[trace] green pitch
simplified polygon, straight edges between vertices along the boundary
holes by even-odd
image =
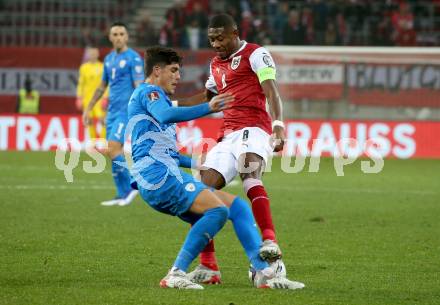
[[[109,166],[103,174],[86,174],[80,168],[74,171],[74,183],[65,182],[63,173],[54,167],[54,153],[10,153],[0,152],[0,304],[167,304],[234,305],[269,304],[294,304],[315,305],[324,304],[385,305],[408,304],[439,304],[440,296],[440,160],[386,160],[384,170],[378,174],[365,174],[360,171],[360,161],[346,167],[344,177],[336,177],[332,159],[322,159],[318,173],[310,173],[305,170],[298,174],[286,174],[280,171],[280,161],[275,159],[273,166],[274,171],[265,175],[265,183],[272,199],[272,210],[289,277],[304,282],[307,287],[301,291],[280,291],[258,290],[251,287],[247,277],[247,261],[233,233],[232,227],[229,223],[216,239],[216,247],[224,284],[207,288],[203,291],[181,291],[159,288],[159,282],[172,264],[189,226],[173,218],[155,212],[138,198],[129,207],[100,207],[99,202],[114,196]],[[240,186],[227,188],[232,192],[242,194]]]

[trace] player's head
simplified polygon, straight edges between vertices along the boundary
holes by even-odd
[[[208,27],[208,38],[211,45],[214,49],[220,58],[227,58],[239,48],[240,42],[237,25],[233,18],[229,15],[225,14],[221,14],[211,17]]]
[[[176,51],[170,48],[159,46],[156,46],[147,48],[144,55],[145,69],[145,74],[150,82],[163,88],[166,93],[170,95],[174,94],[177,84],[180,79],[180,67],[182,59]]]
[[[94,62],[96,62],[99,58],[99,50],[98,48],[93,46],[88,46],[86,50],[86,57],[87,61]]]
[[[109,33],[109,40],[110,40],[112,44],[114,49],[119,52],[119,51],[123,51],[127,48],[128,38],[128,32],[127,27],[124,23],[120,22],[116,22],[111,25]]]

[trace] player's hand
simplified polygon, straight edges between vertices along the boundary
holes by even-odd
[[[76,105],[77,110],[82,110],[82,98],[80,98],[78,97],[75,102],[75,107]]]
[[[84,126],[88,126],[91,125],[92,122],[89,114],[89,111],[85,110],[83,113],[82,120]]]
[[[285,132],[283,127],[279,126],[274,126],[273,131],[272,138],[274,150],[274,152],[278,152],[283,150],[285,139]]]
[[[235,97],[228,93],[222,93],[224,94],[217,95],[210,100],[209,105],[211,112],[219,112],[229,107],[229,103],[233,101]]]

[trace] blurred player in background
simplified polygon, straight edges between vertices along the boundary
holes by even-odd
[[[40,94],[37,90],[33,89],[33,84],[31,79],[29,75],[27,75],[24,83],[24,87],[19,90],[18,100],[17,107],[17,112],[21,114],[38,114],[40,110]]]
[[[285,137],[282,119],[282,103],[275,83],[276,73],[275,65],[269,52],[261,46],[240,40],[237,25],[231,16],[224,14],[220,14],[211,18],[208,28],[208,40],[218,55],[212,59],[205,92],[186,100],[183,104],[190,105],[209,99],[216,94],[231,93],[235,98],[230,107],[224,111],[223,124],[217,145],[208,152],[201,173],[203,183],[217,189],[221,189],[239,175],[243,183],[243,187],[252,205],[252,209],[263,238],[263,244],[260,250],[261,257],[269,261],[282,265],[280,248],[277,242],[270,207],[270,202],[262,181],[262,173],[272,152],[282,150]],[[201,253],[201,264],[189,275],[191,279],[204,283],[219,283],[220,275],[215,255],[214,244],[212,240]],[[266,99],[269,106],[270,114],[266,111]]]
[[[77,96],[76,105],[78,110],[85,111],[95,92],[100,85],[102,79],[103,69],[103,63],[99,59],[99,49],[95,47],[87,47],[85,53],[85,62],[80,66],[77,90]],[[105,112],[107,105],[107,98],[108,92],[107,89],[105,93],[92,109],[89,114],[90,118],[89,125],[87,126],[90,139],[101,138],[105,138],[105,130],[104,126]]]
[[[258,288],[287,289],[300,289],[304,287],[302,283],[290,281],[283,277],[277,276],[277,271],[259,256],[261,241],[258,231],[254,225],[255,221],[247,202],[238,197],[217,190],[213,191],[205,185],[180,169],[178,167],[194,167],[190,157],[179,154],[176,142],[176,123],[195,119],[211,113],[223,110],[234,98],[229,94],[221,94],[212,98],[210,102],[190,107],[172,107],[170,96],[174,93],[180,78],[180,66],[181,58],[174,50],[163,47],[151,47],[145,51],[145,66],[147,81],[139,86],[133,93],[128,106],[129,124],[127,131],[131,133],[133,162],[132,172],[135,186],[139,188],[141,196],[151,207],[160,212],[178,217],[193,225],[169,273],[160,283],[161,287],[184,289],[203,289],[203,287],[189,280],[186,273],[191,263],[210,240],[224,225],[227,219],[231,219],[236,233],[250,261],[255,268],[254,285]]]
[[[100,86],[95,92],[92,99],[83,113],[83,121],[86,126],[90,123],[91,118],[90,114],[95,105],[103,95],[108,85],[109,87],[109,95],[106,122],[106,136],[108,143],[107,154],[112,161],[112,174],[117,191],[116,198],[100,203],[105,206],[122,205],[128,205],[135,198],[137,191],[132,189],[130,183],[130,175],[127,169],[122,164],[126,164],[123,150],[123,146],[126,139],[124,137],[127,120],[127,108],[128,102],[132,93],[137,86],[144,81],[143,61],[138,53],[132,49],[128,47],[128,32],[125,24],[118,22],[110,26],[109,39],[113,46],[114,50],[105,57],[102,79]]]

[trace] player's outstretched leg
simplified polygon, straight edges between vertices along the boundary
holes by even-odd
[[[214,240],[210,240],[209,242],[200,254],[200,264],[189,274],[190,278],[200,283],[207,284],[221,284],[221,274],[219,268],[216,257],[215,252]],[[213,170],[208,170],[203,172],[203,174],[201,177],[204,184],[216,189],[220,189],[225,185],[224,179],[221,174]],[[227,201],[220,197],[221,201],[227,204]]]
[[[198,256],[209,240],[213,238],[224,225],[228,217],[229,213],[228,209],[222,204],[204,210],[200,210],[200,206],[206,205],[204,200],[214,199],[215,204],[221,202],[209,191],[205,190],[197,198],[190,210],[191,213],[202,215],[192,222],[193,226],[191,228],[183,245],[171,270],[165,278],[161,280],[160,285],[162,287],[185,289],[203,289],[203,287],[193,282],[186,274],[187,269],[193,260]]]

